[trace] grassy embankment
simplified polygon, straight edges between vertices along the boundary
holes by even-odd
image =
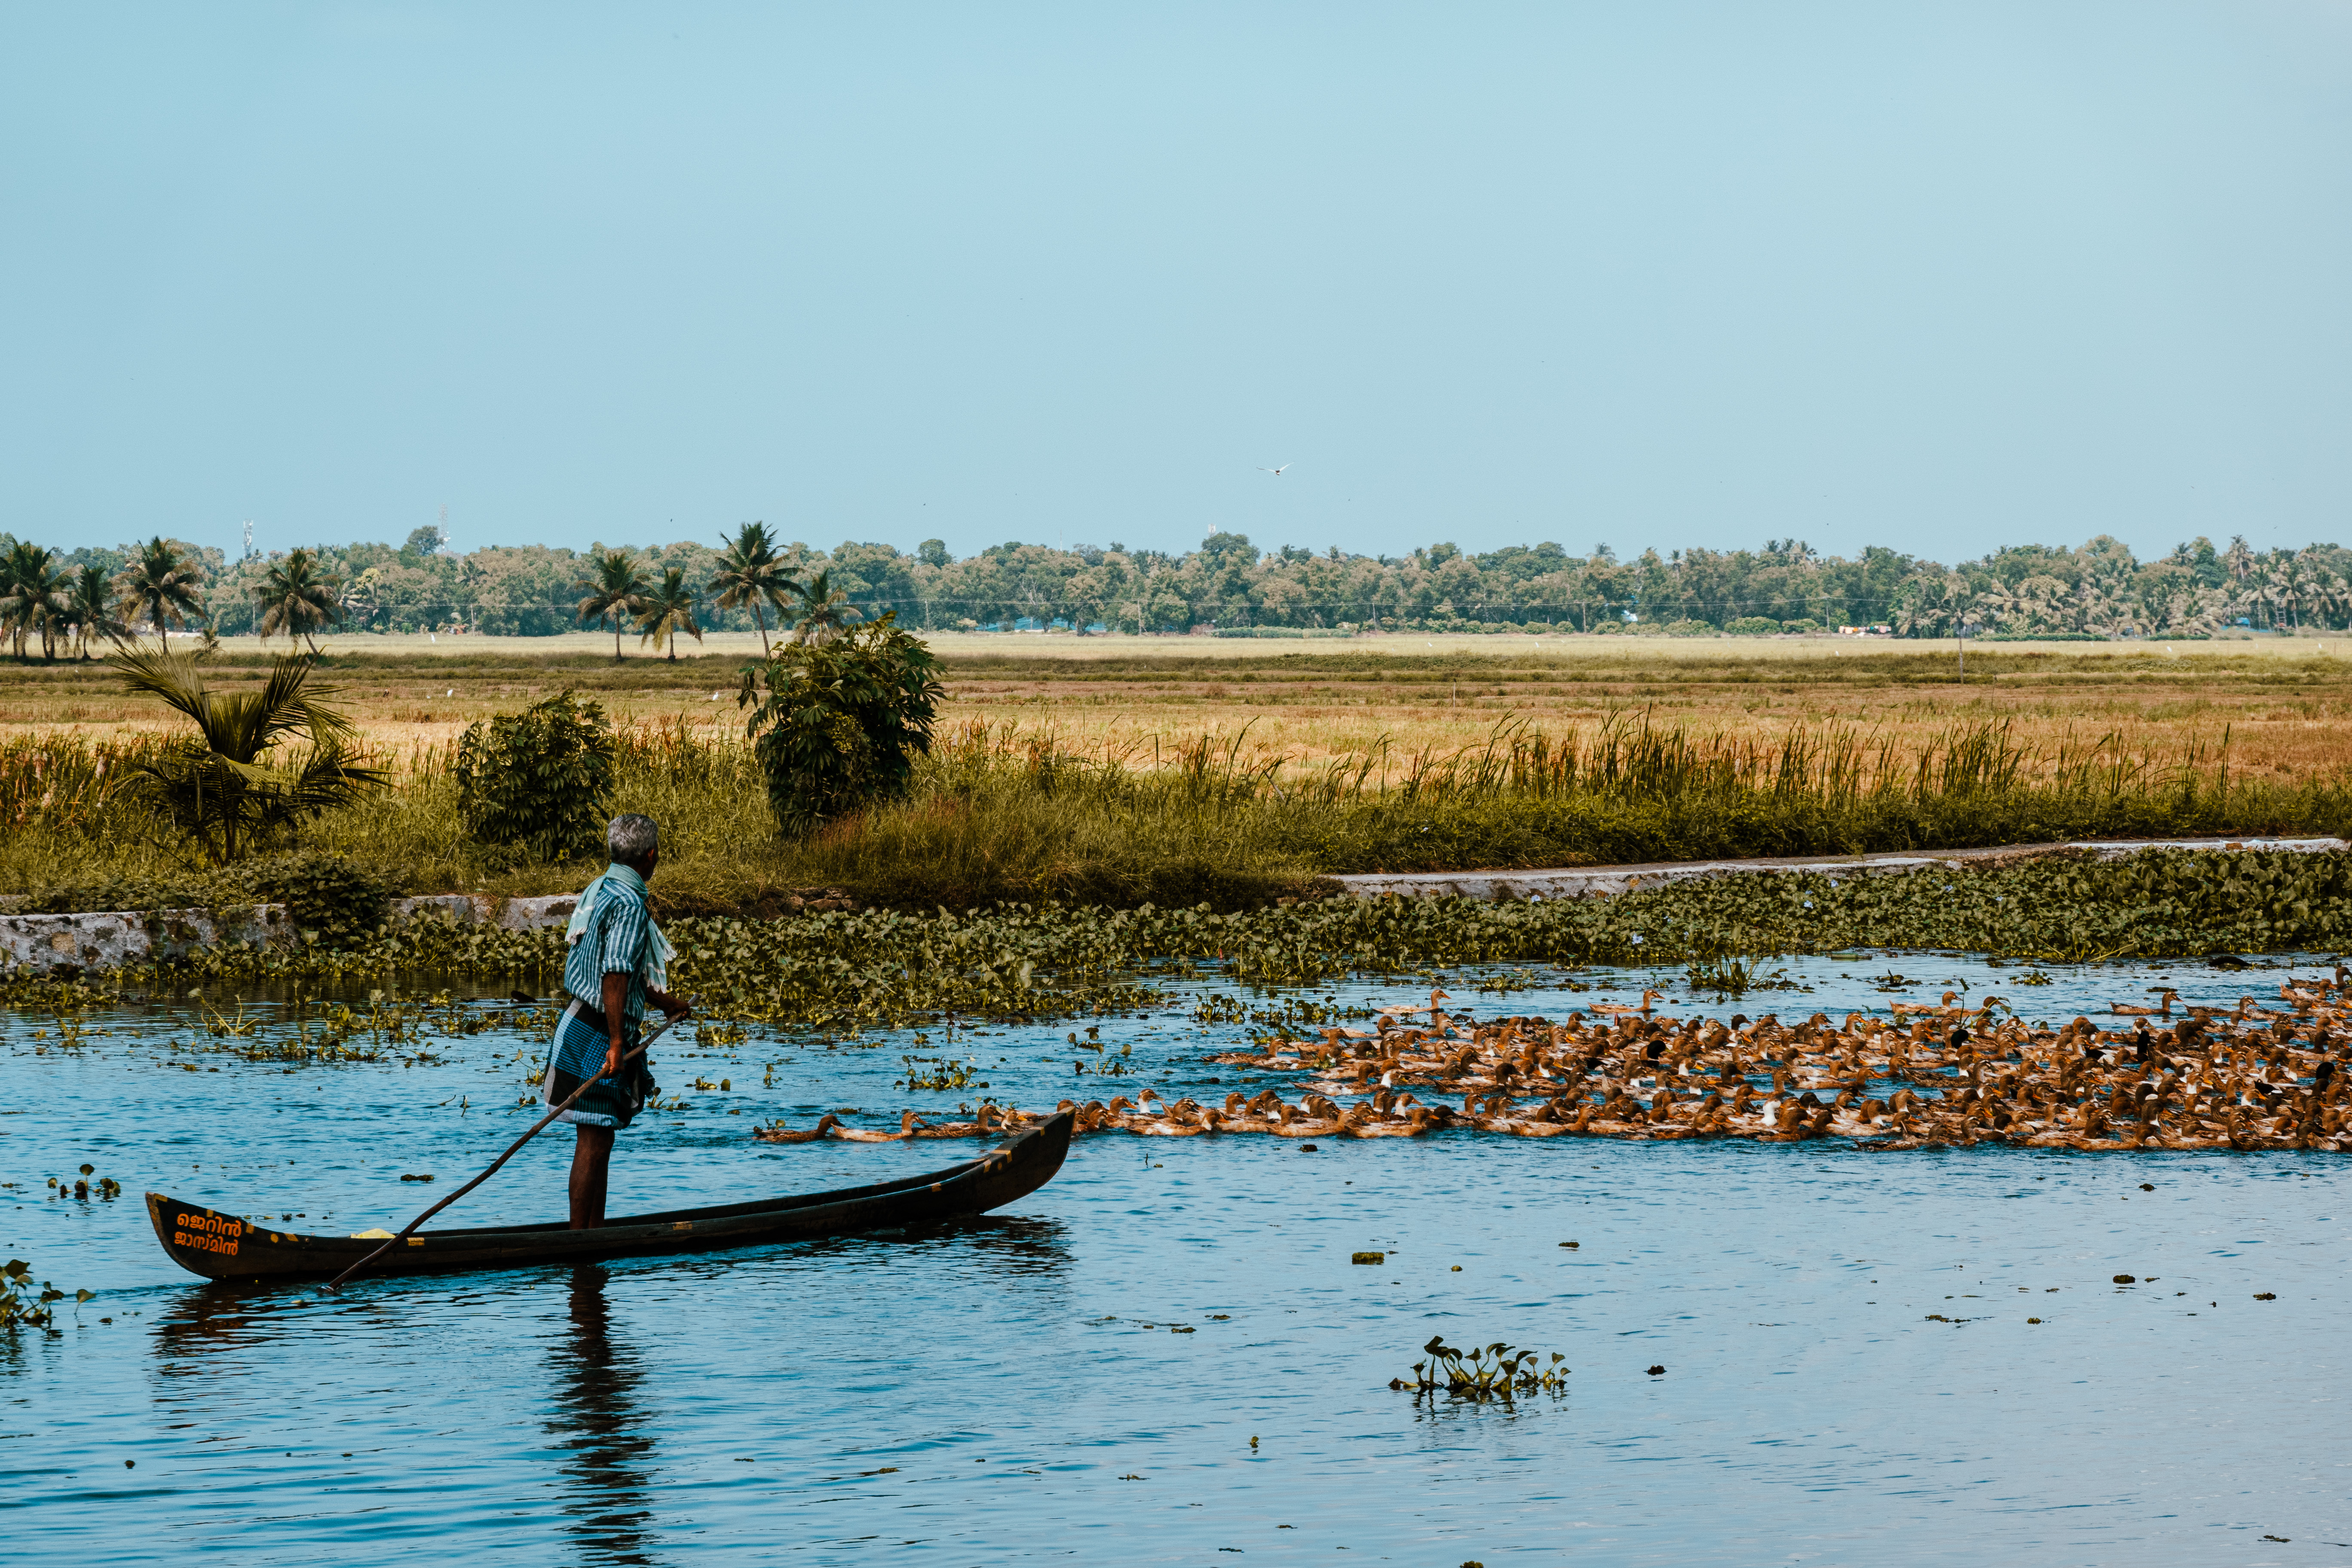
[[[2342,667],[2315,645],[2221,644],[2169,658],[2155,647],[1976,651],[1962,683],[1948,650],[1601,644],[1481,654],[1389,649],[1236,658],[1132,654],[1091,638],[1085,658],[991,651],[950,658],[948,722],[914,797],[794,843],[773,834],[757,776],[733,731],[732,655],[668,660],[500,650],[334,658],[327,674],[399,783],[381,800],[318,823],[306,842],[347,854],[412,891],[464,889],[511,895],[576,888],[585,867],[525,867],[466,841],[457,823],[448,749],[466,721],[568,687],[602,698],[625,722],[620,805],[663,821],[670,852],[657,888],[672,914],[772,910],[792,888],[841,886],[866,901],[914,910],[1018,900],[1236,908],[1312,889],[1317,873],[1959,847],[2072,837],[2338,831],[2352,824]],[[185,884],[201,875],[108,790],[128,750],[169,731],[156,707],[121,696],[98,667],[63,664],[0,672],[0,891],[37,892],[127,880]],[[263,666],[233,654],[215,667],[224,676]]]

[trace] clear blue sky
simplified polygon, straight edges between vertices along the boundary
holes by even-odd
[[[1,528],[68,547],[162,531],[231,548],[248,516],[262,546],[402,536],[448,503],[455,545],[703,538],[753,517],[813,543],[944,538],[959,554],[1009,539],[1184,548],[1219,526],[1276,543],[1396,552],[1425,542],[1738,547],[1789,534],[1844,553],[1875,542],[1950,561],[2003,543],[2116,534],[2146,554],[2197,532],[2276,545],[2352,534],[2352,13],[2343,3],[1425,5],[56,5],[0,11]]]

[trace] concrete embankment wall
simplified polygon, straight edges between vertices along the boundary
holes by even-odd
[[[162,958],[181,958],[204,947],[240,942],[257,945],[291,945],[299,936],[281,904],[260,904],[219,910],[200,910],[0,916],[0,967],[42,971],[105,969]],[[394,919],[428,919],[521,931],[567,923],[577,902],[576,894],[507,900],[468,895],[439,895],[397,900]]]
[[[1610,867],[1401,874],[1349,874],[1332,878],[1352,896],[1465,897],[1490,900],[1602,897],[1679,881],[1727,876],[1799,872],[1835,876],[1881,876],[1969,867],[1999,867],[2056,855],[2111,860],[2158,849],[2336,853],[2352,847],[2338,837],[2080,842],[1927,853],[1745,859]],[[202,947],[225,943],[289,944],[299,939],[282,905],[264,904],[227,911],[185,910],[0,916],[0,967],[43,971],[109,968],[156,959],[183,957]],[[504,900],[453,893],[404,900],[395,904],[395,919],[432,919],[523,931],[564,924],[576,906],[576,895]]]
[[[2352,846],[2336,837],[2072,842],[1961,850],[1832,857],[1769,858],[1565,868],[1453,872],[1342,874],[1331,878],[1353,896],[1464,897],[1492,900],[1601,897],[1682,881],[1740,875],[1804,873],[1838,877],[1902,875],[1924,870],[1998,868],[2038,858],[2068,857],[2113,861],[2152,850],[2319,853],[2342,852]]]

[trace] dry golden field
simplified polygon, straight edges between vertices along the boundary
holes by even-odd
[[[2110,737],[2132,753],[2170,758],[2201,746],[2209,760],[2227,734],[2232,771],[2314,777],[2352,762],[2352,647],[2319,637],[2207,643],[1971,645],[1963,676],[1954,645],[1818,638],[1420,637],[1316,641],[942,634],[932,644],[945,664],[950,726],[975,721],[1057,731],[1068,749],[1108,749],[1149,763],[1156,741],[1248,729],[1244,747],[1316,761],[1387,745],[1392,754],[1475,745],[1514,717],[1559,735],[1631,711],[1696,732],[1773,740],[1792,730],[1847,727],[1910,747],[1957,724],[2001,720],[2028,748],[2053,755]],[[675,719],[731,731],[736,673],[759,652],[756,637],[729,635],[685,646],[675,663],[629,643],[616,665],[609,637],[586,635],[552,638],[350,637],[326,640],[330,679],[375,750],[409,756],[448,744],[469,721],[568,688],[601,699],[617,721]],[[63,731],[96,737],[173,724],[158,704],[121,695],[99,662],[0,662],[0,737]],[[252,639],[231,639],[211,666],[218,681],[257,679],[268,656]]]

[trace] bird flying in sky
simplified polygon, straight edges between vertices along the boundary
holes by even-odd
[[[1259,465],[1259,471],[1265,471],[1278,477],[1289,467],[1294,465],[1290,463],[1286,463],[1279,467],[1268,468]]]

